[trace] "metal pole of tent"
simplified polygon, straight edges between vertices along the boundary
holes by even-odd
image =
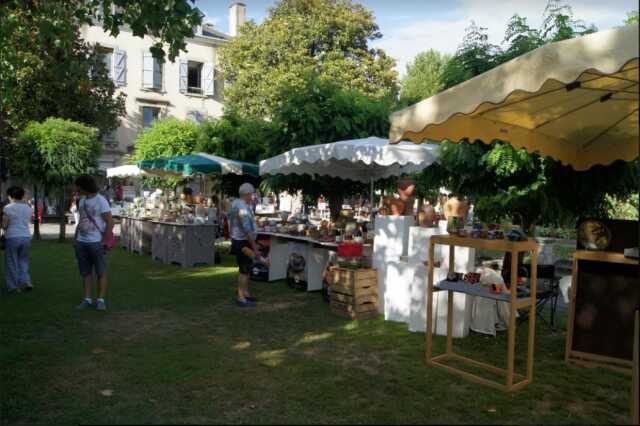
[[[372,210],[374,205],[374,198],[375,192],[374,185],[374,180],[372,177],[370,180],[370,210]]]

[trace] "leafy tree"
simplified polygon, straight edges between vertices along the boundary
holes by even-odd
[[[627,17],[624,22],[624,23],[628,25],[631,24],[636,24],[640,23],[640,15],[639,11],[635,10],[637,11],[632,11],[627,13]]]
[[[280,131],[270,141],[268,155],[276,155],[297,147],[387,134],[389,126],[388,117],[392,100],[387,98],[381,100],[369,97],[355,91],[343,91],[336,85],[323,80],[311,78],[302,88],[291,88],[285,94],[283,105],[276,112],[273,119],[274,124]],[[323,193],[328,199],[333,219],[337,217],[345,195],[368,192],[367,186],[352,182],[345,184],[344,180],[324,177],[305,176],[277,176],[269,179],[265,184],[272,189],[302,190],[313,198]]]
[[[569,39],[581,35],[597,32],[597,29],[594,24],[588,25],[582,20],[574,19],[572,8],[562,0],[549,0],[545,9],[543,16],[543,24],[540,33],[545,42],[554,42]]]
[[[167,48],[171,61],[185,45],[184,38],[193,35],[193,27],[201,22],[201,13],[193,6],[192,0],[145,0],[133,2],[122,0],[57,1],[52,0],[33,1],[7,0],[0,3],[0,121],[0,181],[6,179],[6,157],[13,147],[6,145],[31,121],[42,121],[49,117],[55,116],[81,122],[105,133],[117,127],[118,117],[124,115],[124,95],[114,96],[115,89],[103,65],[98,52],[82,40],[80,30],[83,25],[98,24],[113,36],[117,36],[122,25],[128,25],[136,36],[152,35],[156,41],[151,50],[159,58],[164,58],[163,45]]]
[[[596,166],[586,171],[577,172],[570,167],[536,154],[529,154],[523,150],[515,150],[507,143],[497,141],[490,145],[464,142],[457,143],[443,142],[441,146],[440,165],[445,171],[438,183],[447,186],[455,193],[469,194],[475,203],[475,211],[483,220],[496,221],[511,217],[515,223],[522,224],[524,229],[531,231],[535,224],[549,224],[557,226],[571,224],[581,215],[606,216],[610,205],[607,201],[606,193],[624,198],[640,183],[638,162],[627,163],[620,161],[608,166]],[[434,172],[427,169],[425,175],[432,176]]]
[[[46,182],[58,188],[59,199],[58,210],[60,222],[60,241],[64,241],[66,220],[65,213],[66,201],[65,197],[67,189],[75,177],[81,174],[94,172],[97,168],[97,161],[101,151],[101,145],[97,138],[97,130],[72,121],[55,118],[50,118],[42,122],[32,122],[18,135],[19,143],[17,147],[15,161],[20,164],[23,170],[27,171],[27,175],[36,182]],[[38,233],[35,238],[40,238]]]
[[[277,131],[273,124],[263,120],[251,118],[245,118],[233,113],[227,113],[222,117],[215,120],[206,120],[199,125],[199,133],[196,145],[196,151],[209,153],[231,159],[255,163],[265,156],[268,145],[267,141],[273,137]]]
[[[277,130],[273,124],[264,120],[241,116],[227,111],[221,118],[214,120],[206,120],[199,125],[199,134],[195,151],[200,152],[205,152],[223,157],[257,164],[259,160],[265,157],[268,145],[267,141],[275,135]],[[236,195],[239,185],[248,181],[256,186],[260,183],[260,179],[249,176],[223,175],[210,178],[218,181],[222,192]]]
[[[499,47],[488,42],[487,28],[480,27],[473,21],[470,26],[465,30],[465,35],[462,42],[453,58],[447,64],[444,71],[442,83],[445,89],[454,86],[475,76],[484,73],[499,64],[498,59],[500,55],[501,51]]]
[[[151,126],[138,136],[135,143],[133,155],[129,159],[130,163],[134,163],[141,160],[150,160],[165,157],[187,155],[193,153],[197,143],[200,133],[198,125],[192,121],[186,120],[182,121],[175,118],[167,118],[154,121]],[[184,179],[171,177],[154,177],[144,177],[145,182],[151,186],[157,186],[167,188],[173,188]]]
[[[305,86],[307,77],[314,72],[321,79],[335,82],[341,89],[356,90],[377,98],[396,93],[396,73],[393,69],[394,60],[388,57],[383,50],[368,47],[368,43],[382,37],[371,13],[361,5],[345,0],[280,0],[270,11],[266,19],[259,25],[249,21],[241,28],[240,35],[221,49],[220,64],[225,80],[230,83],[225,89],[226,108],[247,115],[263,118],[272,116],[276,109],[284,104],[288,88],[301,88]]]
[[[578,216],[585,214],[607,215],[607,194],[619,198],[626,198],[629,193],[637,190],[639,179],[638,161],[629,163],[617,162],[607,167],[597,166],[582,172],[578,172],[551,159],[528,153],[524,150],[516,151],[507,142],[495,141],[490,145],[465,141],[458,144],[442,142],[440,167],[426,169],[418,182],[427,182],[434,186],[444,185],[459,193],[468,194],[474,202],[477,215],[484,220],[498,220],[509,216],[530,232],[535,224],[544,223],[559,225],[572,224]],[[448,65],[443,78],[445,88],[450,87],[547,43],[578,36],[595,31],[594,27],[574,19],[570,7],[558,1],[551,0],[546,7],[542,27],[538,29],[529,27],[525,18],[514,15],[508,24],[504,41],[506,45],[504,50],[489,44],[486,30],[474,24],[468,29],[464,41]]]
[[[175,118],[167,118],[154,121],[150,127],[140,134],[136,140],[133,161],[147,160],[172,156],[187,155],[193,152],[197,142],[199,135],[198,125],[191,121],[187,120],[182,121]]]
[[[432,49],[428,51],[419,53],[412,62],[408,63],[406,69],[406,74],[402,81],[401,97],[410,103],[414,103],[421,100],[436,94],[442,90],[444,86],[442,80],[443,75],[451,56]]]

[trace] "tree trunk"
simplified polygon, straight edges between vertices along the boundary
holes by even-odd
[[[34,239],[38,240],[42,239],[41,238],[39,223],[39,219],[38,196],[38,187],[37,183],[33,185],[34,197],[34,235]]]
[[[63,187],[61,191],[61,195],[59,197],[58,215],[60,228],[59,229],[59,235],[58,242],[64,242],[66,237],[66,218],[65,211],[66,213],[65,204],[65,188]]]
[[[343,200],[344,198],[342,194],[330,193],[327,198],[329,202],[329,207],[330,211],[331,219],[334,222],[339,218],[342,207]]]

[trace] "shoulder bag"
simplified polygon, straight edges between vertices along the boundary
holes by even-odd
[[[111,238],[106,241],[102,242],[106,250],[109,250],[114,247],[117,243],[117,239],[113,233],[112,234]],[[92,215],[90,215],[86,206],[86,200],[83,206],[85,212],[87,216],[92,223],[100,233],[101,235],[105,235],[104,234],[100,229]]]

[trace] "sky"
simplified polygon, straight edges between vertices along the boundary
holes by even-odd
[[[373,42],[372,46],[381,48],[397,61],[397,70],[402,77],[407,65],[418,53],[432,48],[445,53],[454,53],[464,34],[464,29],[473,22],[487,28],[490,43],[500,45],[509,18],[516,13],[527,18],[530,25],[539,28],[547,0],[360,0],[359,2],[373,12],[383,37]],[[622,25],[627,13],[638,8],[638,0],[568,0],[567,3],[572,7],[575,18],[584,20],[586,24],[595,24],[599,31]],[[228,33],[228,6],[233,2],[218,0],[196,0],[196,6],[207,15],[205,20],[213,23],[218,30]],[[277,2],[270,0],[242,0],[247,7],[247,18],[259,23],[268,15],[268,9]]]

